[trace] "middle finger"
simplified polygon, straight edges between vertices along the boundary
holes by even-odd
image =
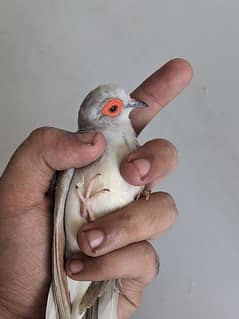
[[[77,238],[79,246],[82,252],[90,256],[96,256],[103,255],[132,243],[154,238],[166,231],[171,226],[177,215],[177,210],[174,201],[170,195],[166,193],[160,192],[151,195],[150,200],[140,199],[113,213],[102,217],[91,223],[83,225],[79,230]]]

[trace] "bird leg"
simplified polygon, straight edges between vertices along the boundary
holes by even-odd
[[[98,173],[90,179],[90,180],[86,186],[85,190],[85,194],[84,195],[80,189],[81,182],[80,184],[79,182],[76,186],[77,193],[80,199],[82,206],[81,204],[80,212],[81,216],[89,222],[95,220],[95,215],[92,209],[92,199],[105,192],[109,192],[110,190],[106,188],[103,189],[98,191],[93,194],[92,195],[92,190],[95,183],[98,177],[102,175],[99,173]]]

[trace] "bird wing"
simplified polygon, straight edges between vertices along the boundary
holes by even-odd
[[[117,319],[117,300],[118,292],[114,289],[115,285],[115,280],[110,281],[92,282],[84,294],[82,298],[79,299],[79,311],[72,313],[71,295],[75,289],[79,289],[81,282],[74,282],[69,278],[67,276],[64,269],[65,245],[66,242],[64,224],[65,206],[72,179],[74,175],[74,169],[70,169],[58,174],[55,195],[53,240],[53,248],[52,252],[53,256],[52,265],[52,272],[53,274],[51,286],[49,291],[45,318],[50,319]]]
[[[71,181],[74,173],[74,169],[70,169],[65,171],[58,174],[58,180],[56,185],[55,198],[54,214],[53,231],[53,245],[52,252],[53,256],[52,265],[52,272],[53,276],[47,304],[46,319],[70,319],[71,305],[70,296],[67,283],[67,277],[64,268],[65,237],[64,224],[64,218],[65,204]]]

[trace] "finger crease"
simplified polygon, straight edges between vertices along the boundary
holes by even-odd
[[[152,93],[145,91],[145,89],[143,88],[140,90],[143,92],[143,96],[144,95],[152,100],[152,102],[156,104],[162,108],[163,108],[164,104],[163,106],[159,101]]]
[[[118,279],[117,282],[118,285],[117,286],[118,290],[120,295],[124,297],[136,310],[138,307],[138,305],[134,302],[125,294],[123,286],[121,279]]]

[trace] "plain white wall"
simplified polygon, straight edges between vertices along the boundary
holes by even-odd
[[[238,192],[239,187],[238,106],[239,95],[238,84],[238,58],[239,54],[238,1],[228,0],[175,1],[141,0],[118,1],[102,0],[88,1],[68,0],[0,0],[0,169],[2,170],[16,147],[35,127],[49,125],[72,130],[76,129],[76,116],[79,104],[86,93],[100,83],[117,82],[130,91],[143,79],[167,60],[177,56],[186,58],[194,65],[194,79],[190,87],[156,118],[142,135],[142,141],[158,136],[167,138],[174,142],[179,150],[180,164],[177,171],[160,185],[158,189],[170,191],[176,200],[179,210],[179,217],[173,229],[155,244],[161,256],[161,274],[146,291],[142,307],[135,318],[232,319],[237,318],[239,313],[239,261],[238,242],[239,205]]]

